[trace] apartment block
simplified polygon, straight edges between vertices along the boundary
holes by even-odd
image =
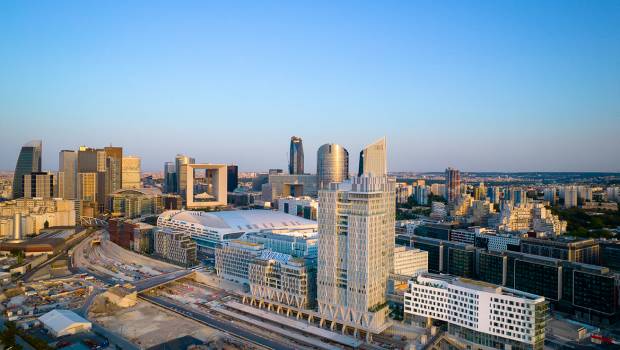
[[[545,325],[549,310],[544,297],[539,296],[483,282],[443,275],[423,274],[410,281],[409,290],[404,296],[405,315],[447,322],[449,332],[469,342],[497,349],[544,349]]]

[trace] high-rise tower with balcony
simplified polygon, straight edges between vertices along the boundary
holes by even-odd
[[[371,156],[373,166],[359,176],[340,183],[332,183],[325,189],[319,191],[319,213],[318,217],[319,237],[319,248],[317,286],[318,306],[322,325],[328,324],[334,329],[339,328],[352,330],[356,335],[361,332],[367,335],[379,333],[388,325],[388,310],[386,296],[388,277],[393,264],[394,244],[395,200],[395,180],[387,177],[385,166],[385,143],[383,139],[382,151],[377,150],[376,143],[369,146],[361,153]]]

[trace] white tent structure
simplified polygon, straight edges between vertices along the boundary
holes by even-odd
[[[89,331],[92,327],[92,323],[73,312],[68,310],[53,310],[39,317],[39,320],[43,325],[54,337],[58,337],[71,334],[75,334],[84,331]]]

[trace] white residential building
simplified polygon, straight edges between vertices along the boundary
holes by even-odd
[[[394,250],[394,260],[393,273],[398,275],[409,276],[414,276],[424,272],[428,272],[428,252],[419,249],[415,249],[404,246],[396,246]]]
[[[441,220],[445,219],[447,215],[447,211],[446,206],[444,203],[435,201],[431,203],[431,212],[430,217],[433,219],[437,220]]]
[[[536,202],[518,205],[514,205],[510,203],[504,203],[501,212],[494,217],[489,224],[496,227],[498,231],[519,232],[524,232],[531,231],[542,232],[555,235],[560,235],[566,232],[567,222],[559,219],[558,215],[555,215],[541,203]]]
[[[234,240],[225,243],[220,247],[215,250],[215,265],[218,277],[239,283],[249,284],[249,266],[257,257],[261,255],[264,250],[263,244],[254,243],[242,240]]]
[[[449,326],[449,332],[470,341],[475,339],[478,344],[493,348],[506,349],[512,348],[529,349],[543,349],[547,314],[547,304],[544,297],[534,295],[478,281],[443,275],[423,274],[409,282],[409,292],[405,293],[404,302],[405,317],[415,316],[447,322]]]
[[[610,201],[620,202],[620,187],[609,187],[606,189],[607,199]]]
[[[396,186],[396,202],[399,204],[406,204],[411,196],[413,195],[413,188],[412,186],[407,184],[408,183],[397,183]]]
[[[576,186],[565,186],[562,190],[562,197],[564,200],[564,207],[566,208],[570,208],[577,207],[578,203],[578,190]]]
[[[301,258],[295,258],[287,254],[278,253],[268,250],[263,250],[261,254],[254,259],[248,266],[248,272],[250,292],[256,300],[270,300],[299,309],[308,309],[314,306],[316,298],[316,277],[315,264],[308,260]]]
[[[430,189],[430,190],[433,195],[438,196],[445,197],[445,194],[446,188],[445,184],[437,183],[431,184]]]
[[[189,235],[185,233],[175,231],[168,228],[159,228],[154,231],[154,252],[165,259],[184,266],[191,266],[195,265],[197,261],[196,250],[196,243],[192,241]]]

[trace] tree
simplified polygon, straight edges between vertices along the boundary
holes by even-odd
[[[0,335],[0,340],[5,347],[6,348],[15,346],[16,330],[16,326],[14,322],[8,322],[4,323],[6,328]]]

